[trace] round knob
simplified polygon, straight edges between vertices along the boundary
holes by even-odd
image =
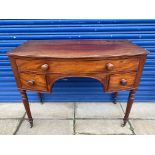
[[[113,70],[114,66],[113,64],[109,63],[107,64],[106,65],[106,69],[110,71]]]
[[[124,86],[127,85],[127,80],[125,79],[121,79],[120,84]]]
[[[43,64],[41,67],[42,70],[45,71],[47,70],[49,66],[47,65],[49,64]]]
[[[31,86],[35,84],[35,81],[34,80],[30,80],[26,82],[28,83],[27,84]]]

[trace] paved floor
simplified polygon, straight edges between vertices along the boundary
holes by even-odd
[[[27,117],[24,110],[22,103],[13,104],[15,103],[6,103],[4,104],[0,104],[0,134],[3,135],[9,134],[10,135],[14,134],[15,135],[43,135],[47,134],[58,135],[103,135],[124,135],[155,134],[155,103],[134,103],[130,117],[129,121],[125,127],[121,127],[122,120],[126,104],[124,103],[112,104],[114,103],[44,103],[46,104],[35,103],[31,104],[31,109],[34,120],[34,127],[29,129],[29,124],[27,121]]]

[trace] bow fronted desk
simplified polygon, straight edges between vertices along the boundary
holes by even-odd
[[[116,99],[119,91],[129,90],[129,95],[125,115],[123,121],[123,125],[124,127],[128,119],[131,108],[133,103],[136,90],[138,87],[142,73],[144,65],[148,52],[144,49],[135,45],[130,42],[126,40],[45,40],[41,40],[37,41],[29,41],[11,51],[8,54],[12,67],[18,88],[20,92],[22,97],[23,103],[25,107],[31,127],[33,126],[33,120],[30,109],[28,98],[26,92],[28,90],[32,91],[36,91],[40,94],[46,92],[51,92],[54,83],[59,79],[70,77],[88,77],[93,78],[97,80],[102,84],[104,92],[111,92],[114,94],[113,98],[113,102],[116,103]]]

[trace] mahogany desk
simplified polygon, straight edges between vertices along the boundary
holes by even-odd
[[[125,126],[128,119],[131,108],[133,103],[136,90],[139,84],[146,57],[148,53],[145,49],[139,47],[126,40],[61,40],[42,40],[38,41],[29,41],[18,47],[8,54],[12,67],[18,88],[21,94],[24,106],[27,113],[31,128],[33,125],[33,121],[26,92],[28,90],[35,91],[39,92],[40,97],[42,92],[51,92],[54,83],[59,79],[67,77],[88,77],[93,78],[101,82],[104,92],[113,92],[114,96],[113,98],[113,102],[116,103],[116,99],[119,91],[128,90],[130,91],[127,104],[125,116],[124,117],[122,126]]]

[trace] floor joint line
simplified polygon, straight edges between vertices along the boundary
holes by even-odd
[[[22,118],[21,118],[17,127],[13,134],[13,135],[17,135],[16,134],[18,131],[22,123],[23,122],[26,115],[26,112],[25,112]]]
[[[76,133],[75,124],[76,126],[76,118],[75,120],[76,116],[76,102],[73,103],[74,110],[73,123],[73,135],[77,134]]]
[[[134,131],[134,128],[129,120],[126,122],[128,123],[130,128],[129,128],[133,135],[136,135]],[[123,108],[123,107],[119,101],[119,104],[124,114],[125,114],[125,112]]]

